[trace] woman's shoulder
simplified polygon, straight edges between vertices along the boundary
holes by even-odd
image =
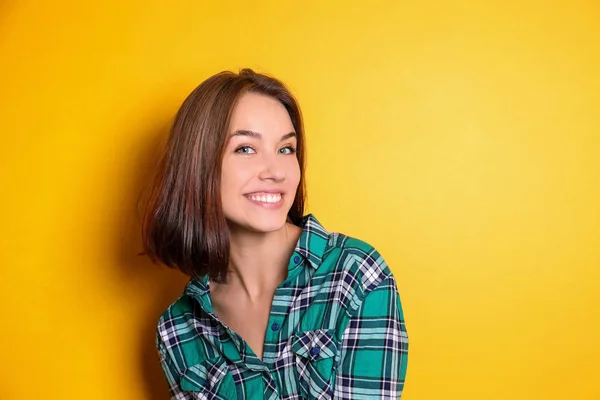
[[[180,294],[180,296],[171,303],[167,307],[160,316],[159,319],[164,321],[171,320],[178,318],[187,313],[191,312],[193,306],[190,301],[190,297],[184,292]]]
[[[364,296],[374,289],[383,281],[387,279],[395,279],[386,261],[378,249],[373,245],[365,240],[339,232],[329,232],[329,246],[323,257],[323,272],[345,283],[352,282],[363,296]]]
[[[168,306],[159,317],[158,322],[158,328],[166,331],[175,327],[181,327],[187,324],[192,325],[199,329],[204,328],[210,329],[212,320],[204,308],[207,301],[208,291],[207,287],[201,280],[194,278],[190,278],[181,295],[170,304]],[[193,320],[193,325],[188,321]]]
[[[189,324],[187,320],[194,314],[194,306],[192,303],[191,298],[184,293],[170,304],[159,316],[156,327],[157,338],[162,340],[167,345],[172,339],[180,335],[182,330],[187,329]]]
[[[190,365],[194,364],[211,354],[207,349],[212,349],[219,331],[215,326],[213,321],[203,309],[195,298],[189,292],[189,286],[194,283],[191,279],[181,296],[171,303],[159,316],[156,327],[156,344],[163,357],[168,357],[177,365],[177,369],[182,372]],[[190,341],[190,337],[195,337],[199,340]]]

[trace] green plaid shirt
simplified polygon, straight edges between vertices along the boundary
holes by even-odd
[[[399,399],[403,389],[407,365],[408,340],[399,295],[393,275],[378,251],[363,241],[335,232],[327,232],[311,213],[302,220],[303,231],[289,262],[287,279],[276,289],[264,343],[263,361],[259,359],[241,337],[217,318],[211,305],[208,278],[190,280],[182,296],[169,306],[158,321],[156,342],[161,363],[167,380],[172,399],[283,399]]]

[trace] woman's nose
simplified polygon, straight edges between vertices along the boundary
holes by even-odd
[[[270,155],[262,158],[262,163],[259,175],[259,178],[263,180],[270,179],[277,181],[282,181],[285,177],[285,173],[281,164],[276,155]]]

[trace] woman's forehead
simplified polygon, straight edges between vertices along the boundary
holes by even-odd
[[[285,107],[277,100],[271,97],[263,95],[251,93],[245,93],[239,100],[233,110],[231,121],[231,133],[242,130],[259,133],[262,138],[275,138],[279,140],[280,136],[294,131],[293,125],[289,115]]]

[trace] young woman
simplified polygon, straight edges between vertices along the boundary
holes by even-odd
[[[399,295],[392,273],[377,250],[361,240],[326,230],[313,214],[304,215],[305,195],[304,172],[306,147],[301,111],[294,97],[280,81],[245,68],[238,74],[223,71],[205,80],[187,97],[175,118],[145,214],[143,232],[145,252],[153,259],[192,276],[183,293],[159,318],[156,339],[159,356],[173,399],[399,399],[406,375],[408,342]]]

